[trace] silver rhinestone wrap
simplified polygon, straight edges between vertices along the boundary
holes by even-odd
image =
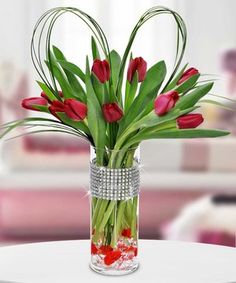
[[[115,169],[111,169],[104,167],[96,166],[92,161],[90,164],[90,183],[91,195],[98,198],[102,199],[111,200],[126,200],[138,195],[140,186],[140,172],[138,164],[130,168]]]

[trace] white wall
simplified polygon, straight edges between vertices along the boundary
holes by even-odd
[[[195,66],[205,73],[219,73],[219,55],[222,49],[229,46],[235,46],[236,42],[236,18],[234,14],[236,9],[236,0],[164,0],[160,1],[152,0],[129,0],[125,1],[103,0],[91,0],[87,1],[69,0],[40,0],[35,1],[27,0],[9,0],[7,1],[2,1],[0,11],[0,64],[5,61],[10,60],[23,69],[27,69],[30,63],[30,55],[29,50],[30,38],[34,24],[39,16],[48,8],[62,5],[65,6],[76,6],[86,11],[97,19],[106,33],[112,48],[116,48],[119,52],[123,52],[132,28],[142,13],[148,8],[154,5],[159,4],[167,6],[178,10],[183,16],[186,21],[188,29],[188,44],[186,52],[186,59],[191,65]],[[144,57],[150,65],[155,61],[162,59],[166,60],[170,70],[171,69],[175,50],[175,45],[174,26],[170,19],[163,16],[158,19],[152,21],[140,30],[140,34],[134,44],[134,55]],[[54,38],[57,44],[63,48],[70,58],[79,63],[84,64],[84,55],[89,51],[89,36],[85,36],[85,31],[77,21],[68,18],[65,25],[58,25]],[[60,34],[59,38],[56,34]]]
[[[236,47],[236,19],[235,15],[236,7],[236,1],[234,0],[177,0],[177,7],[179,11],[183,16],[186,22],[188,30],[188,44],[186,52],[186,59],[191,65],[195,66],[204,73],[220,74],[220,54],[225,48],[232,47]],[[216,83],[216,91],[223,92],[222,83]],[[220,94],[225,95],[225,92]]]

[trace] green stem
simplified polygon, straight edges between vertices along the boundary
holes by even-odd
[[[123,215],[124,217],[124,212],[126,204],[126,201],[120,201],[117,212],[116,225],[116,229],[113,229],[112,239],[111,241],[111,245],[114,249],[116,246],[118,237],[119,237],[121,225]]]
[[[132,215],[131,230],[131,234],[136,240],[137,234],[137,208],[138,202],[138,198],[137,196],[133,198],[133,202]]]

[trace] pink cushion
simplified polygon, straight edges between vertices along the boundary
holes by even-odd
[[[10,191],[0,192],[0,231],[6,235],[59,235],[57,234],[64,235],[88,235],[89,211],[89,200],[86,191],[67,191]]]
[[[224,232],[218,231],[203,231],[199,233],[198,237],[198,241],[204,243],[221,245],[234,247],[236,246],[235,237],[235,236],[229,234]]]

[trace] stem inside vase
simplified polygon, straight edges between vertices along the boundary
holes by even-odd
[[[94,196],[91,197],[91,243],[92,263],[101,268],[112,270],[125,270],[131,268],[133,264],[137,265],[136,259],[137,255],[138,225],[138,194],[125,199],[119,199],[115,200],[111,199],[105,199]],[[126,151],[109,152],[105,155],[110,159],[107,164],[109,168],[109,169],[128,169],[138,165],[139,159],[137,153],[138,149],[134,148]],[[132,191],[132,187],[130,187],[130,191]],[[112,168],[109,167],[112,163]]]

